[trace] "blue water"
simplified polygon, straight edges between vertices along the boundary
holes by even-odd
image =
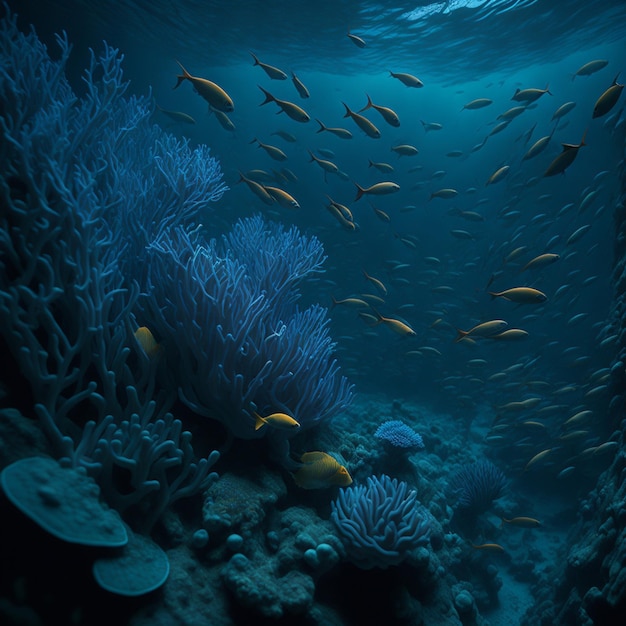
[[[608,440],[613,426],[603,419],[608,405],[607,374],[618,344],[611,318],[614,212],[624,181],[625,94],[607,115],[592,120],[593,105],[616,78],[626,78],[626,5],[622,2],[552,2],[544,0],[386,4],[370,2],[118,2],[44,2],[23,0],[9,3],[19,14],[21,26],[32,23],[55,56],[53,33],[65,29],[75,48],[67,71],[78,94],[90,47],[98,50],[102,40],[122,49],[130,93],[151,93],[159,107],[193,116],[195,125],[178,124],[156,111],[154,121],[195,145],[207,143],[220,163],[230,191],[200,220],[210,237],[229,231],[236,219],[259,213],[321,239],[326,253],[325,272],[304,282],[302,303],[331,306],[332,299],[381,297],[373,309],[358,310],[339,304],[331,309],[331,330],[341,368],[363,400],[337,421],[343,431],[367,436],[382,419],[399,415],[359,415],[360,410],[406,404],[434,447],[464,431],[475,455],[489,456],[519,481],[518,489],[560,490],[556,475],[572,465],[592,481],[603,467],[597,458],[589,465],[579,454]],[[216,82],[233,98],[235,132],[224,130],[186,80],[174,91],[179,60],[191,74]],[[239,180],[239,171],[266,170],[273,184],[291,193],[301,206],[295,210],[265,205]],[[457,332],[496,318],[529,334],[518,342],[476,337],[475,341],[455,342]],[[381,131],[380,139],[369,139],[344,112],[343,101],[355,112],[365,106],[367,93],[376,104],[394,109],[401,125],[394,129],[374,109],[363,112]],[[521,104],[511,99],[517,89],[548,87],[548,91],[499,132],[490,136],[504,112]],[[264,102],[259,86],[306,109],[312,120],[301,125]],[[302,100],[290,80],[274,81],[252,63],[250,53],[290,74],[294,70],[312,95]],[[518,304],[488,294],[516,287],[533,287],[548,296],[544,303]],[[577,144],[586,141],[565,173],[545,178],[545,171],[567,144]],[[348,232],[327,210],[327,195],[351,209],[356,227]],[[398,193],[354,199],[358,188],[389,180],[401,186]],[[524,467],[535,454],[554,448],[544,475],[524,474]],[[525,264],[542,253],[557,253],[559,260],[541,270],[523,271]],[[607,59],[608,65],[591,76],[571,77],[583,64],[596,59]],[[280,164],[251,141],[255,138],[282,149],[289,158]],[[309,151],[336,164],[345,177],[326,173],[309,159]],[[348,141],[318,131],[317,118],[327,126],[348,128],[354,137]],[[376,318],[376,313],[409,326],[415,334],[402,337]],[[389,75],[389,71],[413,73],[425,84],[411,89]],[[575,413],[594,410],[594,421],[575,428],[562,425]],[[537,139],[552,134],[548,147],[533,159],[522,158]],[[417,156],[397,157],[391,147],[407,143],[419,149]],[[463,106],[478,97],[493,100],[485,109],[467,110]],[[502,181],[488,185],[489,176],[504,165],[510,168]],[[384,174],[367,165],[369,160],[391,164],[393,171]],[[459,191],[453,199],[430,198],[443,187]],[[567,101],[576,105],[556,122],[553,113]],[[272,173],[286,166],[298,180],[286,181]],[[364,277],[363,271],[385,283],[386,296]],[[347,38],[348,30],[367,41],[361,50]],[[587,225],[589,232],[568,244],[573,233]],[[295,135],[294,144],[279,138],[277,130]],[[509,403],[531,401],[530,409],[517,410]],[[480,215],[480,222],[462,218],[462,211]],[[383,223],[372,208],[386,212],[391,221]],[[446,415],[441,431],[430,417]],[[426,133],[423,122],[443,125]]]

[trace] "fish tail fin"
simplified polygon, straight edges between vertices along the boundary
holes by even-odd
[[[382,321],[383,323],[384,318],[377,309],[376,309],[371,305],[370,304],[370,308],[373,312],[377,319],[376,323],[374,324],[380,324]]]
[[[257,431],[265,425],[267,424],[266,420],[259,415],[258,413],[254,413],[255,421],[255,431]]]
[[[258,106],[262,106],[270,102],[271,102],[275,101],[275,97],[258,84],[259,89],[262,91],[265,96],[265,100]]]
[[[238,184],[242,182],[245,182],[245,178],[242,172],[238,170],[239,175],[239,179],[236,184]]]
[[[176,89],[185,79],[189,79],[193,78],[191,76],[179,61],[177,59],[176,63],[177,62],[183,72],[182,75],[177,75],[177,82],[173,89]]]
[[[547,83],[545,90],[549,95],[553,95],[549,90],[549,83]]]
[[[616,85],[617,83],[617,81],[621,72],[618,72],[613,81],[612,85]]]
[[[493,300],[500,295],[494,292],[489,291],[488,293],[491,297],[492,301]]]
[[[309,162],[312,162],[316,160],[316,158],[310,149],[309,151],[308,149],[309,156],[310,154],[310,158]]]
[[[588,129],[585,129],[583,136],[580,143],[581,148],[582,146],[586,146],[585,140],[587,132]]]
[[[331,296],[332,303],[331,308],[331,310],[335,308],[336,305],[337,307],[338,302],[334,296],[332,294]]]
[[[372,167],[374,165],[372,161],[370,160],[372,159],[368,159],[369,164],[368,167]]]
[[[367,105],[358,111],[360,112],[364,111],[373,107],[373,103],[369,95],[367,94],[366,93],[367,101]]]
[[[460,329],[457,328],[456,331],[457,331],[457,335],[454,341],[457,343],[461,341],[463,339],[468,335],[468,331],[464,331]]]
[[[316,131],[316,133],[320,133],[326,130],[327,127],[318,119],[316,118],[317,123],[320,125],[320,126],[319,130]]]
[[[257,57],[250,51],[249,52],[252,57],[253,57],[254,61],[253,66],[259,65],[259,61]]]
[[[350,110],[348,106],[343,101],[342,103],[347,111],[343,117],[345,118],[350,117],[352,112]]]
[[[357,201],[364,195],[365,191],[363,188],[356,183],[354,183],[357,188],[357,193],[355,199],[355,201]]]
[[[250,141],[247,143],[252,144],[256,142],[260,144],[260,143],[256,137],[255,137]]]

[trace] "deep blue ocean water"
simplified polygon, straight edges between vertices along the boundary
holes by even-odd
[[[319,2],[50,2],[23,0],[8,3],[18,13],[21,26],[32,24],[55,56],[53,33],[65,29],[74,47],[68,71],[77,93],[90,48],[99,50],[103,39],[122,50],[131,93],[151,93],[159,107],[193,116],[194,126],[177,123],[157,112],[154,119],[172,132],[210,146],[230,189],[201,222],[210,236],[220,236],[237,218],[261,213],[322,240],[326,254],[325,273],[305,282],[302,301],[331,307],[333,299],[379,297],[374,308],[385,318],[401,321],[415,331],[413,336],[400,336],[384,323],[376,323],[375,312],[338,304],[330,312],[339,365],[360,392],[399,402],[416,402],[448,414],[463,428],[478,414],[475,435],[511,473],[520,472],[531,456],[571,431],[561,429],[564,421],[581,410],[594,410],[595,420],[563,447],[554,474],[584,449],[601,444],[611,433],[602,416],[610,399],[603,387],[616,344],[610,317],[614,231],[613,214],[624,176],[625,94],[603,117],[591,118],[595,102],[614,82],[626,80],[626,4],[617,1],[567,2],[540,0],[413,3]],[[186,81],[175,90],[178,61],[194,76],[210,79],[225,89],[234,101],[233,132],[225,131]],[[239,173],[265,169],[273,183],[298,199],[299,210],[265,206],[239,179]],[[454,342],[458,332],[495,318],[529,334],[515,342],[479,337],[474,341]],[[375,104],[394,109],[401,125],[393,128],[374,109],[363,112],[381,131],[380,139],[368,138],[345,113],[343,101],[355,112],[367,105],[367,93]],[[499,132],[490,135],[507,111],[523,103],[512,100],[516,90],[550,88]],[[312,119],[301,125],[267,104],[258,86],[305,109]],[[302,100],[290,80],[270,80],[249,53],[289,74],[294,71],[311,93]],[[526,286],[545,293],[546,302],[520,304],[488,294]],[[563,175],[543,176],[565,144],[578,145],[585,142]],[[383,181],[397,182],[400,192],[355,200],[356,184],[364,187]],[[329,196],[352,210],[355,228],[344,229],[326,208]],[[528,261],[544,253],[558,254],[560,259],[540,270],[523,270]],[[288,160],[278,163],[252,142],[254,138],[284,150]],[[309,158],[309,151],[336,164],[345,175],[326,174]],[[345,141],[327,132],[318,133],[317,117],[327,126],[348,128],[353,138]],[[389,75],[391,71],[417,75],[424,87],[411,89]],[[590,76],[572,76],[587,62],[603,58],[608,64]],[[552,138],[540,155],[523,159],[532,145],[546,135]],[[418,155],[398,157],[391,148],[403,143],[417,147]],[[479,97],[493,101],[476,111],[463,107]],[[389,163],[394,169],[385,174],[368,165],[369,161]],[[503,166],[510,168],[502,180],[489,184],[490,176]],[[439,189],[456,189],[455,198],[431,198]],[[273,174],[286,166],[296,176],[295,182]],[[364,272],[385,284],[386,296],[364,277]],[[576,106],[556,120],[555,110],[569,101]],[[349,30],[367,44],[360,49],[347,36]],[[285,142],[276,131],[292,133],[297,141]],[[543,422],[545,431],[524,427],[528,422]],[[532,411],[509,405],[531,400]],[[385,212],[390,221],[382,221],[373,208]],[[442,126],[427,132],[424,123]]]

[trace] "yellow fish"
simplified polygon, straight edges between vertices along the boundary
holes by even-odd
[[[300,427],[300,424],[292,417],[287,414],[279,412],[271,414],[263,417],[254,411],[255,423],[255,431],[267,425],[268,425],[281,430],[294,430]]]
[[[306,489],[318,489],[327,488],[333,486],[347,486],[352,483],[352,479],[347,469],[342,465],[333,457],[325,452],[317,451],[311,451],[303,454],[301,458],[302,466],[293,474],[294,480],[299,487]]]
[[[355,201],[360,199],[364,194],[383,195],[392,193],[396,192],[400,190],[400,186],[396,183],[392,182],[382,182],[369,186],[371,187],[363,188],[355,183],[357,189],[357,193]]]
[[[523,304],[524,303],[541,303],[547,301],[547,296],[542,292],[536,289],[529,287],[517,287],[498,292],[488,292],[492,299],[500,297],[512,302]]]
[[[250,53],[254,60],[253,66],[260,66],[266,73],[271,79],[280,80],[287,80],[287,75],[281,70],[273,66],[263,63],[251,52]]]
[[[366,94],[367,100],[367,105],[358,111],[361,112],[368,109],[373,108],[378,111],[386,122],[390,125],[394,127],[399,127],[400,123],[398,115],[390,108],[374,104],[368,94]]]
[[[284,112],[292,119],[301,123],[305,123],[310,121],[310,117],[306,111],[297,105],[288,101],[282,100],[277,98],[260,86],[258,86],[265,96],[265,100],[258,106],[262,106],[270,102],[275,102],[280,108]]]
[[[177,76],[177,83],[174,88],[175,89],[181,84],[183,80],[189,80],[192,84],[198,94],[217,110],[228,113],[234,111],[234,105],[232,100],[228,94],[219,86],[215,83],[206,79],[192,76],[186,70],[181,63],[177,61],[182,70],[183,74]]]
[[[603,116],[611,110],[618,100],[625,85],[617,83],[619,73],[615,78],[612,84],[598,99],[594,106],[592,118],[595,118]]]
[[[395,78],[401,81],[405,86],[419,88],[423,87],[423,82],[419,79],[411,74],[405,73],[395,73],[390,71],[390,76]]]
[[[365,117],[355,112],[351,111],[349,107],[345,103],[341,103],[345,106],[346,112],[343,118],[351,117],[358,126],[370,137],[375,139],[380,138],[381,134],[378,128],[369,120]]]
[[[575,159],[580,148],[585,145],[586,129],[582,138],[580,144],[574,144],[562,143],[562,152],[558,155],[554,159],[548,167],[544,174],[544,177],[554,175],[560,173],[564,173],[567,167],[571,165]]]
[[[149,358],[153,358],[161,351],[161,346],[156,341],[150,330],[146,327],[142,326],[135,331],[134,336]]]

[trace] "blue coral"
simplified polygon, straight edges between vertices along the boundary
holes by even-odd
[[[285,439],[294,435],[292,431],[267,428],[255,431],[254,410],[262,414],[279,411],[293,415],[304,431],[330,417],[350,402],[352,389],[345,377],[339,375],[337,363],[332,357],[334,345],[329,336],[327,309],[316,305],[300,310],[298,283],[307,276],[320,271],[324,257],[321,243],[314,237],[305,237],[294,228],[286,229],[257,216],[238,221],[230,233],[221,240],[206,241],[199,232],[174,229],[163,234],[149,247],[146,297],[141,299],[142,319],[162,338],[169,363],[173,366],[181,399],[197,413],[218,420],[237,438],[250,438],[268,436],[277,447],[279,458],[286,459]]]
[[[369,477],[366,485],[341,489],[336,500],[331,503],[331,518],[344,542],[348,555],[353,563],[362,569],[383,568],[398,564],[407,558],[411,550],[428,541],[430,528],[429,516],[424,507],[418,503],[416,491],[411,489],[406,482],[383,475]]]
[[[471,514],[478,514],[484,512],[491,506],[492,502],[501,496],[506,484],[506,478],[502,471],[490,461],[484,459],[479,461],[465,465],[451,480],[450,489],[456,500],[455,504],[457,508]]]
[[[377,439],[381,440],[387,445],[395,451],[411,451],[423,449],[424,445],[422,437],[408,426],[401,421],[397,420],[390,420],[380,424],[374,434]]]

